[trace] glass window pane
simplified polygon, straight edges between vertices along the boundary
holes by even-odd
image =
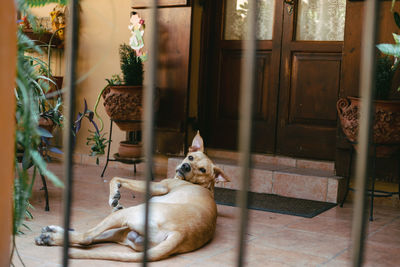
[[[245,31],[246,27],[245,24],[247,20],[248,0],[226,0],[225,11],[225,15],[224,40],[242,40],[245,35]],[[257,2],[257,6],[259,13],[257,19],[257,27],[256,36],[257,40],[271,40],[273,31],[274,14],[275,0],[260,0]]]
[[[345,14],[346,8],[346,0],[299,0],[298,11],[297,29],[296,40],[330,41],[343,41],[344,37]]]

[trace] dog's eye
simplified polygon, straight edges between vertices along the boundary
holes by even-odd
[[[193,156],[189,156],[188,159],[191,161],[193,161],[194,157],[193,159]]]
[[[199,170],[203,173],[207,172],[206,171],[206,169],[204,168],[199,168]]]

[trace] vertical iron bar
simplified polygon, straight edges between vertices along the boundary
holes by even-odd
[[[78,18],[79,14],[78,7],[78,0],[70,0],[69,7],[70,14],[68,22],[66,45],[67,52],[66,53],[66,61],[68,65],[66,71],[66,81],[67,85],[65,94],[66,104],[66,120],[63,136],[64,134],[64,144],[63,146],[65,151],[64,158],[64,172],[65,178],[64,201],[64,232],[63,255],[62,265],[66,267],[68,266],[69,236],[71,208],[72,200],[73,174],[73,163],[72,159],[74,147],[74,140],[72,134],[72,126],[74,115],[76,69],[76,65],[78,49],[78,29],[79,25]]]
[[[367,0],[364,13],[364,24],[362,44],[361,69],[360,78],[360,94],[362,99],[361,103],[359,132],[358,141],[358,150],[356,166],[356,170],[355,199],[353,216],[352,233],[353,252],[352,259],[353,266],[361,266],[363,261],[364,239],[365,238],[367,214],[366,209],[366,193],[368,177],[368,169],[370,157],[370,151],[369,146],[371,138],[371,125],[373,120],[372,101],[374,94],[375,68],[374,70],[376,56],[375,55],[375,43],[377,35],[377,17],[379,6],[377,0]]]
[[[247,31],[244,43],[244,65],[241,75],[241,86],[240,109],[239,134],[239,150],[240,154],[239,163],[241,167],[240,173],[241,181],[241,190],[238,191],[237,198],[237,203],[240,208],[239,215],[240,221],[238,227],[239,231],[237,259],[237,266],[243,266],[246,251],[245,250],[245,237],[247,228],[248,212],[247,208],[248,196],[248,191],[250,175],[251,155],[251,142],[253,101],[255,73],[255,54],[256,44],[255,40],[256,24],[256,0],[248,1]]]
[[[144,137],[143,135],[144,143],[145,169],[146,186],[145,199],[145,213],[144,244],[143,267],[147,266],[148,255],[147,251],[149,246],[149,226],[148,228],[150,207],[149,200],[151,196],[150,187],[150,182],[152,179],[153,155],[154,145],[153,146],[154,136],[154,130],[153,132],[154,124],[154,96],[156,83],[156,79],[158,51],[158,43],[157,39],[158,35],[157,18],[157,0],[151,0],[150,2],[148,32],[150,33],[149,40],[149,46],[148,53],[150,54],[146,74],[144,87],[145,91],[144,98]]]

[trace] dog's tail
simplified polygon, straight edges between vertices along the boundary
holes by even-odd
[[[94,249],[95,250],[72,249],[69,254],[70,258],[79,259],[88,259],[109,260],[129,262],[142,262],[144,253],[135,251],[129,252],[116,252],[100,250]],[[184,239],[182,235],[177,232],[175,232],[168,235],[166,239],[154,247],[148,250],[147,256],[149,261],[155,261],[163,259],[177,252],[178,247]]]

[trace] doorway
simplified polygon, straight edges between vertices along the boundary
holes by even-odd
[[[335,153],[336,127],[337,123],[336,104],[339,93],[346,4],[346,0],[259,0],[257,22],[256,83],[254,107],[253,152],[269,153],[308,158],[333,160]],[[247,14],[247,0],[225,0],[223,1],[211,1],[205,8],[203,53],[205,58],[203,66],[203,94],[201,105],[203,109],[202,124],[206,130],[209,146],[220,149],[237,150],[238,108],[239,104],[241,63],[243,54],[242,45]]]

